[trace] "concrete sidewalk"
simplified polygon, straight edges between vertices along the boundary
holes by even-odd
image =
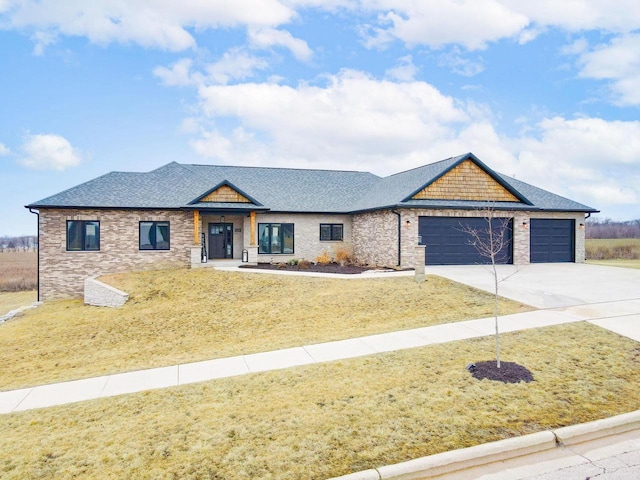
[[[479,319],[421,328],[273,351],[117,374],[0,392],[0,414],[46,407],[187,384],[252,373],[344,359],[459,340],[492,335],[494,331],[494,318]],[[585,320],[640,341],[640,299],[533,311],[500,317],[501,332],[508,332],[581,321]]]

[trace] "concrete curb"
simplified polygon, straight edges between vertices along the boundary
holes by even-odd
[[[615,435],[636,429],[640,429],[640,410],[620,415],[587,423],[560,428],[554,431],[560,445],[565,446],[581,443],[598,439],[603,437]]]
[[[333,478],[328,480],[413,480],[426,479],[454,473],[527,455],[548,451],[562,446],[573,445],[623,433],[640,428],[640,410],[637,411],[587,423],[521,436],[424,457],[408,461]]]

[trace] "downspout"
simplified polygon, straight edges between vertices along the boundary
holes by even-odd
[[[40,235],[39,212],[35,211],[31,208],[29,208],[29,212],[33,214],[37,215],[37,238],[36,242],[37,254],[37,301],[40,302],[40,248],[39,243]]]
[[[401,266],[401,213],[393,209],[390,211],[396,215],[397,215],[398,223],[398,241],[397,262],[397,267]]]

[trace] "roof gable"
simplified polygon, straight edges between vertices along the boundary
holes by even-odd
[[[471,159],[467,158],[444,173],[419,191],[413,194],[409,199],[416,200],[450,200],[518,202],[522,200],[517,197]]]
[[[225,180],[191,202],[189,204],[202,203],[245,203],[257,205],[262,205],[246,194],[229,182]]]

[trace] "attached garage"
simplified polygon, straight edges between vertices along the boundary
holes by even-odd
[[[460,217],[433,217],[425,216],[419,218],[419,234],[421,238],[421,244],[426,245],[426,253],[425,264],[430,265],[457,265],[486,264],[491,263],[490,258],[482,256],[471,243],[471,237],[467,229],[475,229],[479,231],[486,231],[488,226],[486,218]],[[498,256],[498,263],[513,264],[513,244],[512,240],[513,228],[512,218],[508,223],[505,241],[505,247]],[[496,232],[503,227],[504,219],[492,219],[492,227]]]
[[[530,244],[530,259],[531,263],[575,262],[575,220],[571,219],[531,219]]]

